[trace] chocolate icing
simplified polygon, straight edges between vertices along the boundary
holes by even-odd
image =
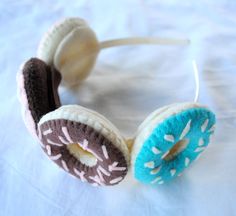
[[[36,126],[42,116],[49,112],[54,110],[60,106],[60,100],[58,94],[57,89],[61,80],[61,76],[59,72],[54,68],[50,67],[45,63],[41,60],[36,58],[32,58],[26,62],[23,68],[24,84],[30,111]]]
[[[44,150],[52,160],[54,157],[54,162],[67,171],[73,175],[79,178],[83,181],[86,181],[95,185],[113,185],[119,183],[123,179],[127,172],[127,163],[123,154],[112,142],[105,138],[102,134],[97,132],[91,127],[82,123],[78,122],[61,119],[56,120],[51,120],[46,122],[41,125],[39,129],[42,136],[41,140],[44,145]],[[70,153],[65,142],[62,142],[61,139],[68,141],[68,138],[63,131],[63,127],[66,128],[69,135],[69,139],[74,143],[78,143],[82,147],[81,143],[85,141],[87,142],[87,150],[90,150],[96,154],[98,159],[97,164],[91,167],[86,165],[81,162]],[[76,174],[75,169],[80,172],[84,172],[82,179]],[[55,156],[56,157],[61,155],[62,156],[55,160]],[[107,150],[104,153],[104,147]],[[62,163],[66,164],[66,168],[65,166]],[[59,144],[60,146],[56,146]]]

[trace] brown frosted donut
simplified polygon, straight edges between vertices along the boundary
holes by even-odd
[[[40,138],[44,146],[44,150],[51,160],[52,160],[66,171],[82,180],[81,181],[90,183],[95,186],[112,185],[119,183],[123,179],[127,172],[128,160],[128,151],[122,138],[117,135],[109,129],[107,120],[101,119],[97,119],[101,116],[95,116],[95,114],[88,110],[79,106],[73,106],[71,105],[62,107],[53,112],[50,113],[43,117],[39,123]],[[103,132],[107,130],[107,135]],[[100,132],[98,128],[98,127],[100,127]]]
[[[32,58],[26,62],[20,70],[17,75],[18,89],[18,93],[19,99],[22,105],[22,109],[23,117],[27,127],[32,134],[36,135],[37,124],[42,116],[50,111],[54,110],[60,106],[60,102],[57,90],[59,84],[61,79],[60,73],[54,69],[55,68],[50,67],[41,60],[36,58]]]

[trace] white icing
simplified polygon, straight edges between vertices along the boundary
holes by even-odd
[[[167,135],[167,133],[164,137],[165,140],[170,142],[174,142],[175,140],[173,135]]]
[[[185,137],[190,130],[191,128],[191,119],[190,119],[183,130],[179,138],[181,140]]]
[[[206,129],[208,125],[209,121],[209,119],[206,119],[202,125],[201,127],[201,131],[204,132],[205,132]]]

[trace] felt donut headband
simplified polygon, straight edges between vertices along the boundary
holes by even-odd
[[[85,21],[79,18],[68,18],[52,26],[41,41],[38,50],[37,58],[32,58],[22,65],[17,75],[18,89],[18,94],[21,105],[24,122],[32,135],[37,137],[44,151],[52,161],[69,173],[78,178],[83,182],[87,182],[95,186],[115,185],[122,181],[130,168],[135,179],[141,182],[149,184],[161,184],[169,181],[179,175],[202,153],[209,143],[210,137],[214,133],[215,123],[215,114],[206,107],[197,103],[199,87],[196,64],[194,68],[197,87],[196,96],[194,102],[172,104],[158,109],[149,115],[139,127],[135,136],[132,140],[132,146],[128,149],[128,143],[112,123],[99,113],[78,105],[61,105],[58,92],[58,87],[62,79],[65,84],[78,83],[87,77],[92,68],[101,49],[117,45],[134,44],[187,44],[186,40],[146,38],[118,39],[99,43],[94,32]]]

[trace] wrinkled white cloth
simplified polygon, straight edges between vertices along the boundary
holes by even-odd
[[[236,126],[236,27],[236,4],[232,1],[185,1],[144,1],[140,0],[98,1],[61,1],[3,0],[0,4],[0,66],[0,174],[0,216],[22,215],[46,216],[59,215],[110,215],[114,216],[123,215],[173,215],[177,216],[188,215],[235,215],[236,185],[236,147],[234,138]],[[80,16],[88,21],[100,40],[132,36],[154,36],[174,38],[188,38],[192,41],[190,46],[131,46],[109,49],[102,52],[92,73],[77,92],[71,92],[63,88],[59,89],[63,104],[78,104],[95,110],[109,118],[128,138],[134,134],[138,126],[150,112],[164,105],[177,102],[192,101],[194,97],[194,82],[191,58],[196,59],[200,73],[200,103],[208,105],[217,114],[217,124],[216,133],[212,143],[201,158],[186,171],[183,176],[170,183],[157,187],[146,186],[134,181],[130,174],[124,182],[114,187],[94,188],[75,179],[52,163],[43,152],[36,140],[29,135],[21,119],[20,108],[16,95],[16,87],[15,76],[20,64],[36,54],[38,43],[44,32],[56,21],[67,16]]]

